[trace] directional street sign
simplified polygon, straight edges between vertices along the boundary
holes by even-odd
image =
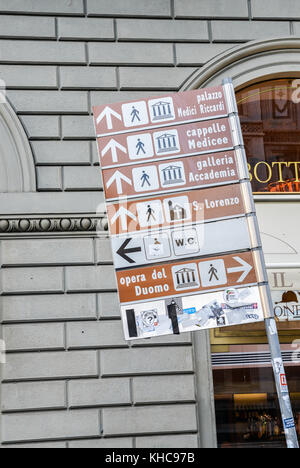
[[[112,244],[114,263],[116,270],[163,262],[177,261],[183,258],[194,258],[207,256],[227,252],[247,250],[253,248],[259,247],[259,245],[252,242],[249,235],[249,227],[247,218],[244,217],[216,222],[204,223],[196,225],[174,229],[151,231],[151,233],[135,234],[130,237],[114,236],[112,239]]]
[[[184,122],[192,122],[226,116],[228,115],[228,109],[223,86],[202,90],[197,90],[184,93],[180,93],[154,98],[145,99],[137,101],[94,107],[94,112],[96,132],[97,136],[126,132],[130,132],[136,129],[163,127]]]
[[[99,156],[105,195],[107,202],[107,215],[111,237],[125,339],[134,340],[235,325],[255,323],[265,320],[280,407],[288,446],[296,448],[298,443],[276,324],[273,315],[273,307],[254,204],[248,167],[233,85],[230,80],[225,80],[223,86],[94,107],[94,116]]]
[[[103,181],[106,198],[107,201],[118,200],[122,195],[128,198],[136,198],[163,192],[176,192],[191,189],[214,186],[224,185],[237,182],[242,178],[243,174],[240,174],[239,167],[242,157],[241,150],[237,150],[199,156],[195,156],[176,160],[171,159],[149,164],[139,164],[132,166],[126,166],[121,168],[107,169],[103,169]]]
[[[252,252],[245,252],[247,253],[233,254],[224,256],[178,263],[169,263],[147,267],[118,271],[117,276],[118,285],[121,304],[140,302],[144,299],[153,299],[191,295],[195,295],[195,293],[202,293],[223,288],[257,284],[258,278],[255,269],[255,261]]]
[[[237,184],[221,187],[190,191],[172,195],[125,203],[107,205],[107,211],[111,235],[121,235],[141,231],[148,232],[151,230],[161,228],[169,228],[173,226],[189,225],[206,221],[218,220],[241,216],[251,212],[253,208],[251,206],[247,208],[244,202],[244,197],[241,189],[243,184]]]
[[[233,149],[235,144],[232,125],[232,121],[228,119],[217,119],[213,121],[209,121],[173,126],[166,129],[159,129],[129,134],[123,134],[98,138],[98,146],[102,169],[112,167],[118,167],[129,164],[133,165],[146,162],[151,163],[158,160],[183,157],[195,155],[213,153]]]

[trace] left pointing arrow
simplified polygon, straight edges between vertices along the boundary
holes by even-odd
[[[130,254],[142,252],[142,251],[141,247],[129,248],[127,249],[128,244],[132,241],[132,238],[129,238],[125,240],[125,241],[122,245],[117,252],[117,254],[123,258],[126,261],[131,264],[136,263],[132,258],[127,255]]]
[[[116,183],[117,191],[118,195],[119,195],[123,194],[123,190],[122,181],[123,181],[129,185],[132,186],[132,181],[127,177],[119,171],[116,171],[112,177],[109,180],[106,185],[107,189],[109,189],[113,183]]]

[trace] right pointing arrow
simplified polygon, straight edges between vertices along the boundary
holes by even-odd
[[[238,280],[236,281],[239,283],[243,282],[251,271],[252,271],[253,267],[253,266],[248,263],[241,258],[239,257],[234,257],[234,260],[238,262],[240,265],[240,266],[232,268],[229,268],[227,269],[228,273],[238,273],[242,272],[242,274]]]

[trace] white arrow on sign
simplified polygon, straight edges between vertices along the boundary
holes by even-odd
[[[137,221],[137,218],[129,211],[126,208],[122,207],[121,207],[111,220],[111,223],[114,224],[120,217],[122,228],[122,230],[126,231],[128,227],[127,218],[128,217],[130,217],[132,220]]]
[[[111,151],[112,159],[113,162],[116,163],[118,162],[118,155],[117,151],[118,149],[124,153],[127,154],[127,149],[123,146],[113,139],[112,139],[103,150],[101,153],[102,157],[104,158],[105,155],[110,151]]]
[[[122,119],[121,115],[116,112],[109,107],[107,105],[103,111],[98,117],[97,120],[97,124],[99,124],[105,117],[108,129],[112,130],[113,128],[112,118],[113,116],[119,120],[122,121]]]
[[[123,190],[122,181],[132,186],[132,181],[127,177],[119,171],[117,170],[107,183],[107,188],[111,188],[109,187],[114,183],[116,183],[118,196],[119,195],[123,194]]]
[[[243,282],[253,268],[249,263],[245,262],[242,258],[238,257],[234,257],[234,261],[235,259],[241,266],[236,267],[227,269],[228,273],[238,273],[242,272],[242,274],[240,278],[238,280],[239,283]]]

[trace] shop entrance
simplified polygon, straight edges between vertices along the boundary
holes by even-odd
[[[285,439],[273,375],[272,367],[259,367],[253,363],[244,367],[220,368],[218,365],[214,366],[215,401],[218,442],[220,448],[286,448]],[[286,366],[286,371],[296,423],[298,436],[300,441],[300,391],[299,368]],[[259,351],[257,355],[259,360]]]

